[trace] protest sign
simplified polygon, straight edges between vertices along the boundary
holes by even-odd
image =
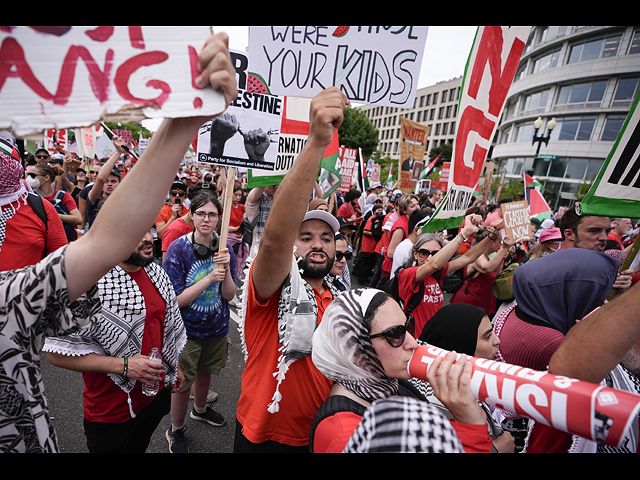
[[[0,26],[0,109],[3,113],[0,123],[2,129],[12,129],[17,136],[24,136],[51,128],[61,129],[88,126],[104,120],[134,123],[147,118],[179,117],[218,114],[226,108],[223,95],[211,88],[198,89],[195,85],[198,55],[210,33],[210,27],[132,26]]]
[[[638,218],[640,210],[640,178],[638,174],[640,170],[640,110],[638,106],[640,95],[637,95],[634,101],[623,126],[611,150],[595,180],[584,198],[576,206],[576,212],[581,215],[593,215]]]
[[[248,76],[248,55],[242,52],[230,51],[231,58],[236,70],[238,82],[238,96],[230,105],[225,113],[203,125],[200,129],[197,142],[197,156],[200,163],[274,171],[278,157],[278,145],[283,109],[284,98],[255,92],[251,86]]]
[[[339,87],[351,101],[409,109],[414,101],[428,30],[427,26],[250,26],[250,70],[256,83],[272,93],[285,96],[313,97],[330,86]]]
[[[517,201],[501,204],[500,208],[506,236],[510,237],[513,243],[527,241],[532,239],[531,222],[528,201]]]
[[[640,396],[631,393],[578,380],[492,360],[471,357],[469,360],[473,367],[471,382],[471,390],[476,399],[492,406],[527,417],[558,430],[616,447],[622,441],[625,431],[636,418],[640,407]],[[450,352],[433,346],[420,345],[414,352],[408,367],[408,374],[415,378],[426,380],[428,368],[436,358],[445,356]]]
[[[414,190],[414,183],[413,176],[415,163],[418,162],[422,165],[426,148],[426,142],[430,131],[430,127],[412,121],[404,117],[401,117],[401,136],[399,166],[399,176],[397,188],[404,193],[412,193]]]
[[[44,147],[48,150],[50,154],[53,154],[66,151],[68,148],[68,133],[66,129],[47,129],[44,133]]]
[[[450,162],[443,162],[441,171],[439,177],[438,186],[437,184],[438,189],[442,192],[447,192],[449,183],[451,164]]]
[[[499,122],[506,98],[530,33],[531,27],[525,26],[481,26],[478,30],[469,58],[464,75],[459,104],[458,122],[451,163],[451,173],[448,190],[440,206],[427,224],[422,228],[422,232],[459,228],[472,199],[489,149]]]
[[[358,153],[357,149],[346,148],[340,147],[341,171],[342,183],[338,190],[340,192],[345,193],[349,191],[353,182],[354,178],[357,178],[358,158]]]

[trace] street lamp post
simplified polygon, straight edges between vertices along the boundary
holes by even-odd
[[[548,146],[552,130],[556,127],[557,123],[555,117],[550,120],[547,125],[547,136],[539,136],[538,133],[540,128],[542,127],[543,121],[541,117],[538,117],[534,124],[535,131],[533,136],[532,145],[537,144],[536,153],[534,157],[533,165],[530,171],[530,175],[533,176],[535,169],[536,164],[539,157],[539,154],[542,143]]]

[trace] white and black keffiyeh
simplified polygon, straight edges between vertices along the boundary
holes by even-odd
[[[365,412],[363,418],[344,448],[343,453],[464,453],[464,449],[455,431],[450,422],[439,409],[425,402],[409,397],[399,396],[376,401]]]
[[[144,298],[135,280],[120,267],[116,266],[105,275],[97,284],[102,305],[101,320],[71,336],[47,338],[44,350],[62,355],[75,356],[91,354],[105,355],[122,358],[139,355],[141,351],[146,312]],[[167,304],[164,327],[164,339],[162,349],[163,362],[168,383],[173,384],[177,377],[177,368],[179,355],[186,343],[186,333],[172,284],[165,272],[158,264],[153,263],[144,268],[151,281]],[[130,393],[136,382],[121,374],[112,374],[108,376],[125,392]]]
[[[369,337],[369,329],[364,319],[368,306],[375,295],[382,292],[374,288],[348,290],[334,299],[325,311],[322,322],[313,336],[313,345],[312,358],[316,368],[328,378],[370,403],[376,400],[398,394],[398,381],[387,376]]]

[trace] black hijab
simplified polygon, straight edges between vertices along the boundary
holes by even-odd
[[[479,326],[483,318],[487,314],[485,310],[475,306],[464,304],[450,304],[442,307],[426,324],[419,338],[420,341],[449,351],[453,351],[471,356],[475,355]]]

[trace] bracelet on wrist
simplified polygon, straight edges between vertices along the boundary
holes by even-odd
[[[124,358],[124,363],[123,376],[125,376],[126,378],[128,371],[128,358],[126,355]]]
[[[468,237],[461,231],[460,230],[459,234],[462,238],[464,243],[465,242],[468,240]]]

